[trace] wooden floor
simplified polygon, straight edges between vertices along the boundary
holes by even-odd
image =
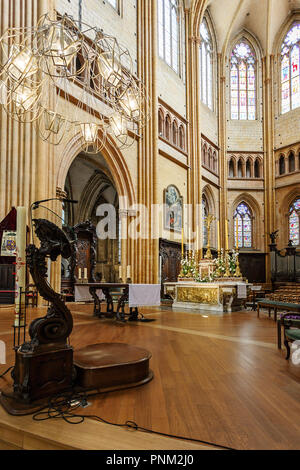
[[[92,405],[84,410],[83,414],[96,415],[115,423],[123,423],[128,420],[134,421],[140,426],[165,433],[198,439],[237,449],[300,449],[300,370],[285,360],[285,350],[277,351],[276,324],[264,314],[257,320],[255,312],[244,312],[221,315],[174,312],[167,308],[143,310],[145,317],[154,318],[155,322],[122,325],[111,320],[101,320],[93,318],[91,305],[72,304],[71,308],[75,322],[71,343],[75,349],[102,342],[123,342],[148,349],[153,355],[150,363],[155,377],[149,384],[135,389],[101,395],[92,400]],[[11,328],[13,316],[11,308],[0,308],[0,339],[7,344],[7,366],[0,366],[0,375],[9,365],[13,365],[12,334]],[[130,443],[120,443],[120,448],[136,449],[135,437],[140,434],[130,431]],[[44,314],[44,309],[31,309],[29,321]],[[154,449],[160,441],[162,448],[171,448],[163,438],[152,444]],[[103,442],[98,442],[99,448],[106,449],[108,445],[103,437]],[[7,425],[24,418],[8,418]],[[179,442],[179,448],[185,449],[184,443]],[[62,426],[59,421],[50,426]],[[6,382],[0,379],[0,388]],[[4,415],[1,409],[0,422]],[[118,448],[118,443],[114,442],[114,448]],[[45,432],[45,422],[41,431]]]

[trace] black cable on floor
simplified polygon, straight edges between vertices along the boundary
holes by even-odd
[[[5,371],[1,376],[0,374],[0,379],[2,379],[6,374],[7,376],[7,373],[11,371],[13,368],[14,370],[14,366],[11,367]]]
[[[199,443],[221,449],[234,451],[236,449],[229,447],[206,441],[174,435],[152,430],[142,427],[133,421],[128,420],[123,424],[117,424],[106,420],[96,415],[88,415],[74,414],[74,411],[83,406],[87,405],[87,401],[91,396],[88,397],[84,394],[73,392],[68,393],[70,394],[64,394],[56,396],[50,399],[48,407],[43,408],[45,411],[41,410],[33,415],[33,421],[43,421],[51,419],[61,419],[70,424],[81,424],[87,419],[94,419],[106,424],[113,426],[130,429],[176,439]],[[99,395],[98,393],[92,396]]]

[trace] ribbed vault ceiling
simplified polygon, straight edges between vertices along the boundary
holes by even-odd
[[[259,41],[264,55],[273,52],[274,42],[278,32],[292,10],[300,10],[300,0],[207,0],[207,5],[210,11],[215,27],[219,52],[226,51],[229,43],[242,29],[246,29],[255,35]]]

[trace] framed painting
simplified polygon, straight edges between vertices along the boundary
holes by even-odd
[[[165,223],[164,228],[169,231],[181,233],[182,232],[183,216],[183,198],[180,194],[179,190],[173,185],[170,185],[164,192],[164,206],[165,210],[164,219]]]

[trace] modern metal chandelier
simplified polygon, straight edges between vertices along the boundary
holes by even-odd
[[[40,18],[36,28],[11,28],[6,30],[0,40],[0,102],[10,117],[22,123],[35,123],[38,134],[45,141],[55,145],[60,144],[65,136],[72,134],[81,136],[83,151],[95,153],[99,152],[105,144],[107,134],[111,134],[122,148],[134,143],[134,138],[149,119],[149,102],[143,83],[133,72],[133,62],[128,49],[123,48],[114,37],[105,34],[96,28],[75,21],[68,15],[59,16],[55,13],[51,15],[49,13]]]

